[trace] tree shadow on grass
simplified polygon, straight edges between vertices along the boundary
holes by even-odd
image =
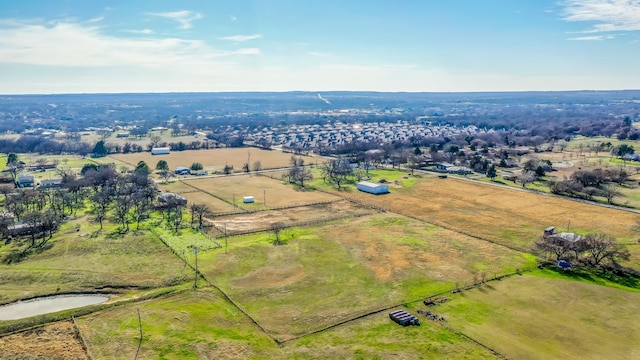
[[[624,268],[619,271],[613,271],[592,269],[578,268],[580,269],[565,270],[555,267],[547,267],[546,270],[556,273],[562,277],[578,281],[584,281],[606,286],[608,282],[622,286],[635,289],[640,289],[640,278],[631,274],[624,273]]]

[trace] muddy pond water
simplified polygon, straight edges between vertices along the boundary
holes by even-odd
[[[8,305],[0,306],[0,320],[15,320],[65,310],[102,303],[107,301],[108,297],[97,295],[61,295],[63,296],[46,297],[13,303]]]

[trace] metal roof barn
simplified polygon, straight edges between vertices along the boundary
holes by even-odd
[[[364,181],[362,181],[357,183],[357,189],[361,191],[373,194],[384,194],[389,192],[388,187],[388,185],[379,183]]]

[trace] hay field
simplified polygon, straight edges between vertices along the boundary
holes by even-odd
[[[640,293],[560,278],[530,275],[526,274],[492,282],[486,286],[451,296],[451,300],[430,310],[447,317],[447,325],[483,343],[510,359],[640,359],[640,349],[637,345],[640,340],[640,329],[637,325],[636,316],[640,310]]]
[[[260,161],[263,169],[268,169],[284,167],[288,166],[292,155],[278,151],[272,151],[253,148],[223,148],[221,149],[199,150],[173,151],[166,155],[153,155],[149,152],[126,154],[117,154],[109,155],[109,157],[134,166],[140,161],[144,161],[153,169],[159,160],[165,160],[172,169],[179,166],[190,167],[193,162],[199,162],[203,165],[204,169],[210,172],[222,171],[225,165],[233,166],[234,170],[238,172],[242,171],[242,167],[248,160],[251,168],[256,161]],[[324,162],[323,158],[319,158],[304,156],[305,163]]]
[[[347,221],[339,221],[320,226],[286,229],[282,235],[287,243],[281,246],[273,246],[273,233],[264,233],[230,240],[228,254],[217,250],[201,254],[200,270],[205,276],[219,286],[279,339],[284,340],[378,309],[422,298],[434,293],[454,288],[457,281],[461,284],[472,283],[474,275],[485,273],[489,276],[511,272],[516,269],[535,265],[533,256],[521,253],[414,220],[391,214],[380,214]]]
[[[211,193],[222,198],[232,204],[235,196],[235,204],[244,208],[251,209],[260,209],[265,207],[265,193],[266,195],[266,208],[309,204],[320,202],[338,200],[340,197],[316,191],[308,191],[298,190],[286,184],[281,181],[262,176],[240,175],[229,176],[188,180],[184,180],[186,184],[192,186],[205,192]],[[243,204],[243,196],[254,196],[255,200],[255,204]]]
[[[0,359],[75,359],[79,360],[90,359],[83,348],[81,341],[77,338],[73,324],[69,321],[56,323],[6,336],[0,337]]]
[[[640,214],[549,196],[481,183],[452,178],[442,179],[430,176],[422,179],[410,188],[390,188],[391,194],[377,196],[356,191],[349,193],[349,196],[390,209],[392,211],[417,217],[426,221],[457,231],[486,239],[527,251],[535,239],[541,235],[544,228],[554,226],[560,231],[564,231],[571,225],[571,231],[586,232],[598,231],[607,233],[621,240],[636,239],[637,235],[632,228],[640,218]]]

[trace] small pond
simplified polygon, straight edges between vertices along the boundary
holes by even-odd
[[[107,301],[108,297],[97,295],[61,295],[63,296],[45,297],[25,301],[21,301],[3,306],[0,306],[0,320],[15,320],[65,310],[102,303]]]

